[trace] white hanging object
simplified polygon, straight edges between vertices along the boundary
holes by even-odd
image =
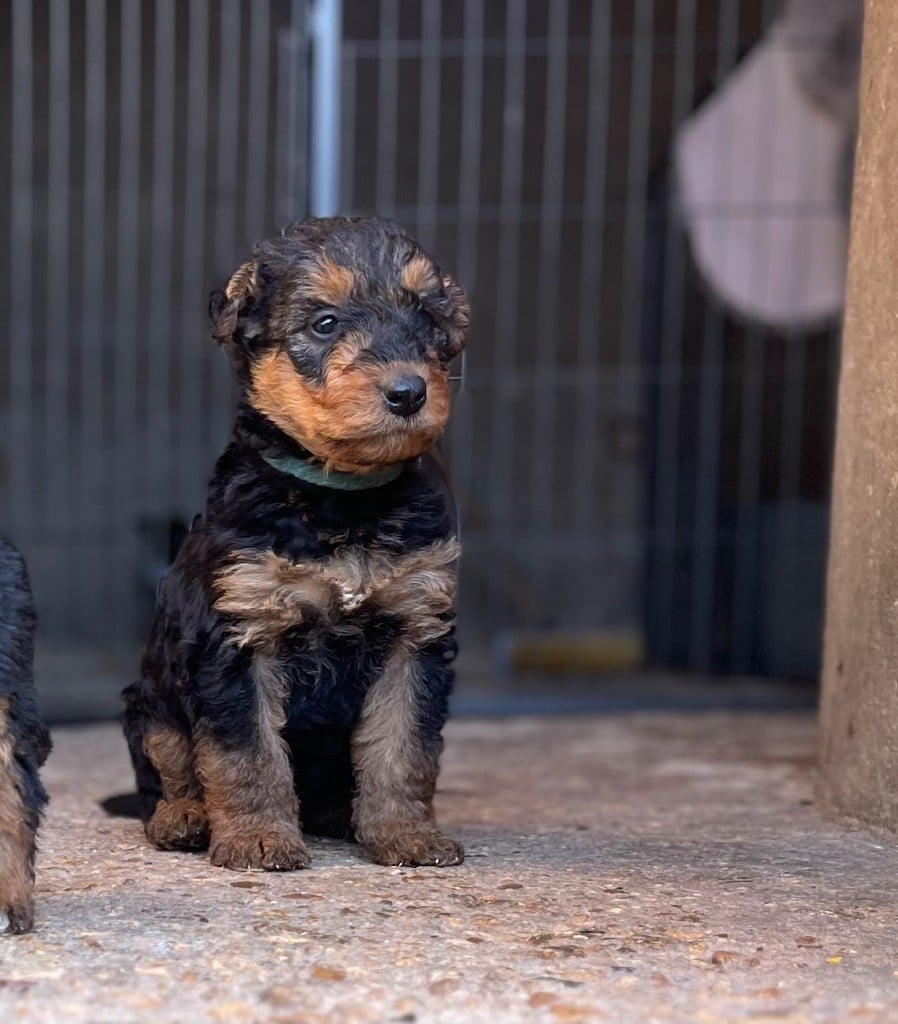
[[[774,26],[765,39],[756,45],[725,82],[682,126],[675,143],[675,173],[679,206],[696,264],[709,289],[737,316],[785,331],[806,330],[839,317],[843,305],[849,222],[840,194],[847,136],[843,120],[812,100],[800,85],[784,33]]]

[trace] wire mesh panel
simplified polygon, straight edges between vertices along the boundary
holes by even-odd
[[[465,523],[462,616],[469,634],[487,642],[507,628],[577,631],[628,625],[645,631],[655,660],[707,670],[805,671],[801,657],[771,655],[783,638],[817,621],[835,367],[835,330],[781,334],[735,320],[703,289],[675,215],[674,152],[680,127],[705,97],[717,90],[774,19],[779,6],[759,0],[505,0],[500,3],[382,0],[345,6],[343,204],[346,209],[394,216],[458,273],[473,299],[474,329],[468,352],[466,386],[447,442]],[[796,207],[777,211],[780,219],[816,215]],[[785,562],[792,582],[784,590],[775,583]],[[719,174],[727,174],[727,152],[719,152]],[[717,212],[738,222],[746,210]],[[776,117],[777,96],[770,96],[769,116]]]
[[[623,626],[643,633],[657,662],[720,671],[812,672],[818,621],[837,342],[833,320],[785,330],[740,313],[716,294],[682,227],[730,232],[788,233],[833,211],[765,195],[762,183],[781,172],[777,153],[801,150],[789,170],[798,191],[818,160],[790,136],[775,75],[757,108],[773,142],[734,159],[739,133],[720,138],[707,161],[709,196],[749,165],[760,192],[746,204],[706,201],[687,208],[675,171],[685,126],[731,94],[734,69],[749,67],[760,39],[814,53],[811,36],[770,34],[781,5],[757,0],[344,0],[340,93],[341,208],[395,217],[460,278],[473,298],[474,330],[447,446],[464,524],[461,619],[471,645],[488,645],[507,629],[585,631]],[[8,338],[0,397],[4,523],[30,558],[46,636],[134,640],[143,626],[142,601],[165,558],[168,526],[200,509],[205,480],[228,432],[234,397],[226,360],[205,337],[205,298],[256,240],[304,212],[309,188],[307,141],[335,97],[309,97],[310,46],[303,0],[13,0],[0,8],[0,113],[10,140],[0,170],[12,202],[0,215],[0,286]],[[815,251],[795,253],[793,293],[816,287]],[[752,274],[774,276],[763,254]]]
[[[258,238],[302,213],[306,42],[303,3],[274,0],[155,0],[45,0],[17,0],[0,8],[3,84],[1,108],[9,144],[0,163],[0,180],[12,201],[0,216],[7,345],[0,388],[3,524],[29,557],[45,638],[131,644],[144,627],[141,602],[167,553],[166,534],[171,520],[189,520],[201,506],[206,478],[229,430],[234,398],[227,360],[208,339],[205,316],[209,289],[222,281]]]
[[[469,349],[464,395],[456,410],[449,446],[454,480],[465,515],[465,601],[469,622],[481,624],[484,636],[511,623],[539,625],[613,618],[630,622],[638,610],[639,541],[633,516],[638,462],[624,454],[634,473],[621,468],[614,502],[595,503],[590,494],[611,454],[601,435],[614,423],[624,435],[637,415],[636,379],[615,410],[600,411],[599,366],[621,339],[620,323],[605,324],[600,262],[615,230],[623,241],[624,215],[607,224],[606,158],[613,41],[611,4],[443,3],[431,0],[418,6],[388,0],[378,5],[347,7],[344,68],[346,92],[345,206],[397,217],[459,275],[474,300],[475,330]],[[630,274],[640,266],[637,224],[630,218]],[[622,169],[620,215],[626,210],[626,169]],[[605,581],[600,591],[589,586],[599,574]],[[630,193],[640,192],[635,171]],[[630,324],[631,349],[638,336]]]

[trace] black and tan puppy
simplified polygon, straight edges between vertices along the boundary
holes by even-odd
[[[0,932],[22,933],[30,930],[33,924],[33,892],[36,833],[47,797],[37,773],[51,749],[50,737],[39,718],[33,684],[33,647],[36,618],[26,567],[20,554],[7,542],[0,540]]]
[[[262,242],[211,302],[212,333],[232,354],[243,395],[231,442],[217,464],[203,515],[198,517],[159,589],[155,619],[139,681],[126,689],[126,730],[143,800],[148,839],[161,849],[209,849],[212,863],[234,869],[290,870],[309,865],[299,819],[311,833],[356,838],[379,864],[454,865],[464,853],[434,822],[433,799],[452,676],[456,540],[428,451],[446,424],[450,403],[448,362],[463,349],[469,311],[462,289],[390,221],[334,218],[299,223],[277,238]]]

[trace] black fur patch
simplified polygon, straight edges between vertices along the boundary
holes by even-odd
[[[223,763],[230,779],[238,764],[273,763],[263,720],[270,712],[270,687],[283,685],[285,696],[283,739],[288,748],[305,828],[331,835],[349,835],[355,779],[351,742],[369,692],[383,674],[392,653],[416,643],[411,722],[398,723],[411,731],[422,764],[436,766],[453,681],[454,633],[451,614],[437,619],[437,628],[417,642],[404,635],[404,621],[387,607],[359,602],[323,615],[308,607],[266,650],[266,693],[255,670],[258,650],[241,639],[232,616],[217,610],[221,578],[236,557],[275,556],[287,565],[328,564],[348,549],[379,552],[383,562],[425,549],[454,536],[442,474],[429,455],[408,460],[395,480],[373,490],[340,491],[307,483],[273,468],[266,458],[306,458],[309,453],[246,400],[250,366],[274,345],[285,344],[298,373],[316,380],[327,344],[288,340],[304,331],[315,303],[302,304],[302,269],[326,258],[356,274],[342,319],[360,332],[380,323],[377,340],[365,357],[386,363],[434,348],[434,339],[446,338],[438,323],[456,309],[440,289],[433,312],[426,312],[426,298],[402,293],[400,269],[417,248],[387,221],[307,222],[254,250],[259,269],[243,265],[236,283],[212,301],[217,339],[234,330],[232,351],[244,391],[231,442],[216,464],[204,513],[195,520],[159,590],[155,617],[139,679],[125,690],[125,728],[146,819],[163,799],[170,818],[172,800],[148,751],[147,738],[161,730],[183,736],[204,760],[196,779]],[[219,793],[210,817],[215,861],[216,815],[228,800]],[[427,833],[415,848],[423,858],[436,828],[427,817]],[[426,801],[432,796],[434,778],[423,783]],[[288,283],[299,299],[285,304]],[[231,852],[217,861],[233,867]],[[441,278],[436,268],[431,276],[439,291]],[[394,295],[389,310],[380,295]],[[244,849],[242,835],[229,849]],[[331,270],[336,289],[342,275]]]

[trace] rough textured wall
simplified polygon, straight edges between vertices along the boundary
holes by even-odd
[[[822,698],[822,798],[837,812],[898,830],[898,166],[898,6],[893,0],[867,0],[861,93],[861,118],[854,195],[851,251],[839,402]]]

